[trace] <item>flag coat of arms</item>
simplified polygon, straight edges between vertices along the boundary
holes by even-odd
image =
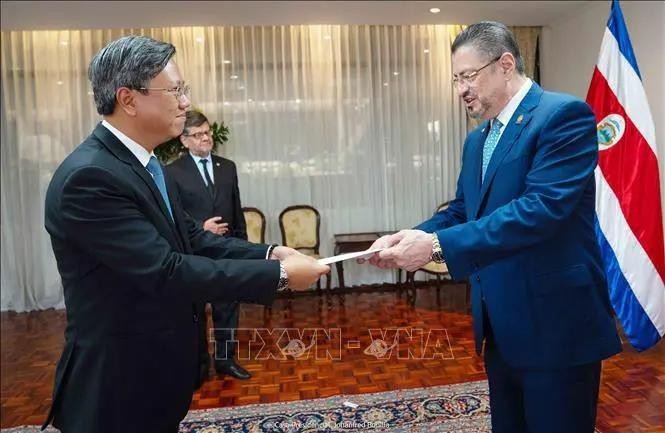
[[[602,42],[598,61],[593,73],[587,99],[596,116],[599,147],[598,165],[595,171],[596,185],[596,231],[606,271],[612,304],[630,343],[639,351],[647,349],[657,343],[665,333],[665,250],[658,165],[654,123],[651,115],[638,66],[618,1],[614,0]]]

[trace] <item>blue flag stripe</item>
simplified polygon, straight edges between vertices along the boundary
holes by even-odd
[[[630,40],[623,16],[618,0],[613,0],[612,2],[611,11],[607,26],[617,41],[620,51],[635,71],[641,81],[641,76]]]
[[[657,343],[661,337],[634,294],[620,268],[614,252],[605,237],[601,229],[597,218],[595,218],[595,229],[608,280],[609,294],[617,316],[622,324],[625,335],[636,350],[641,351],[648,349]]]

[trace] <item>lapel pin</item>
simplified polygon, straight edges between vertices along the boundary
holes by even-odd
[[[218,163],[217,161],[216,166],[218,166],[219,168],[220,164],[219,161]]]
[[[520,114],[517,119],[516,122],[516,124],[521,124],[521,123],[523,119],[523,115],[521,114]]]

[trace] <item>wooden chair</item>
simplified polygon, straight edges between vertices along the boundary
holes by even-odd
[[[320,214],[314,207],[306,205],[295,205],[286,208],[279,214],[279,222],[282,238],[282,245],[293,248],[316,259],[321,259],[319,250],[320,244]],[[326,288],[329,290],[331,285],[330,274],[326,274]],[[320,290],[321,286],[321,282],[317,281],[317,289]]]
[[[437,280],[436,285],[438,293],[443,277],[450,277],[446,263],[439,264],[434,262],[429,262],[416,271],[412,272],[407,272],[406,277],[406,284],[410,286],[411,290],[415,293],[415,272],[421,271],[431,275],[435,275]],[[467,279],[466,284],[466,303],[468,308],[470,300],[470,291],[471,289],[470,284]],[[434,212],[434,214],[448,208],[449,202],[445,202],[438,206]],[[398,272],[398,283],[401,283],[401,276]]]
[[[264,215],[258,208],[250,207],[243,207],[242,210],[245,218],[248,241],[254,243],[265,243],[266,220]]]
[[[248,240],[249,242],[256,243],[265,244],[266,219],[263,213],[258,208],[252,207],[243,207],[242,209],[246,224],[246,229]],[[269,306],[264,306],[264,319],[268,324],[272,317],[272,308]]]

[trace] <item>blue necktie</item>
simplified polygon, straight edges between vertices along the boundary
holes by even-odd
[[[160,192],[162,197],[171,216],[173,221],[173,215],[170,203],[168,196],[164,177],[161,165],[158,161],[155,156],[151,156],[146,168],[152,175],[157,187]]]
[[[495,118],[492,123],[492,125],[489,133],[484,144],[483,150],[482,169],[482,181],[484,181],[485,174],[493,153],[499,141],[502,124],[499,120]]]

